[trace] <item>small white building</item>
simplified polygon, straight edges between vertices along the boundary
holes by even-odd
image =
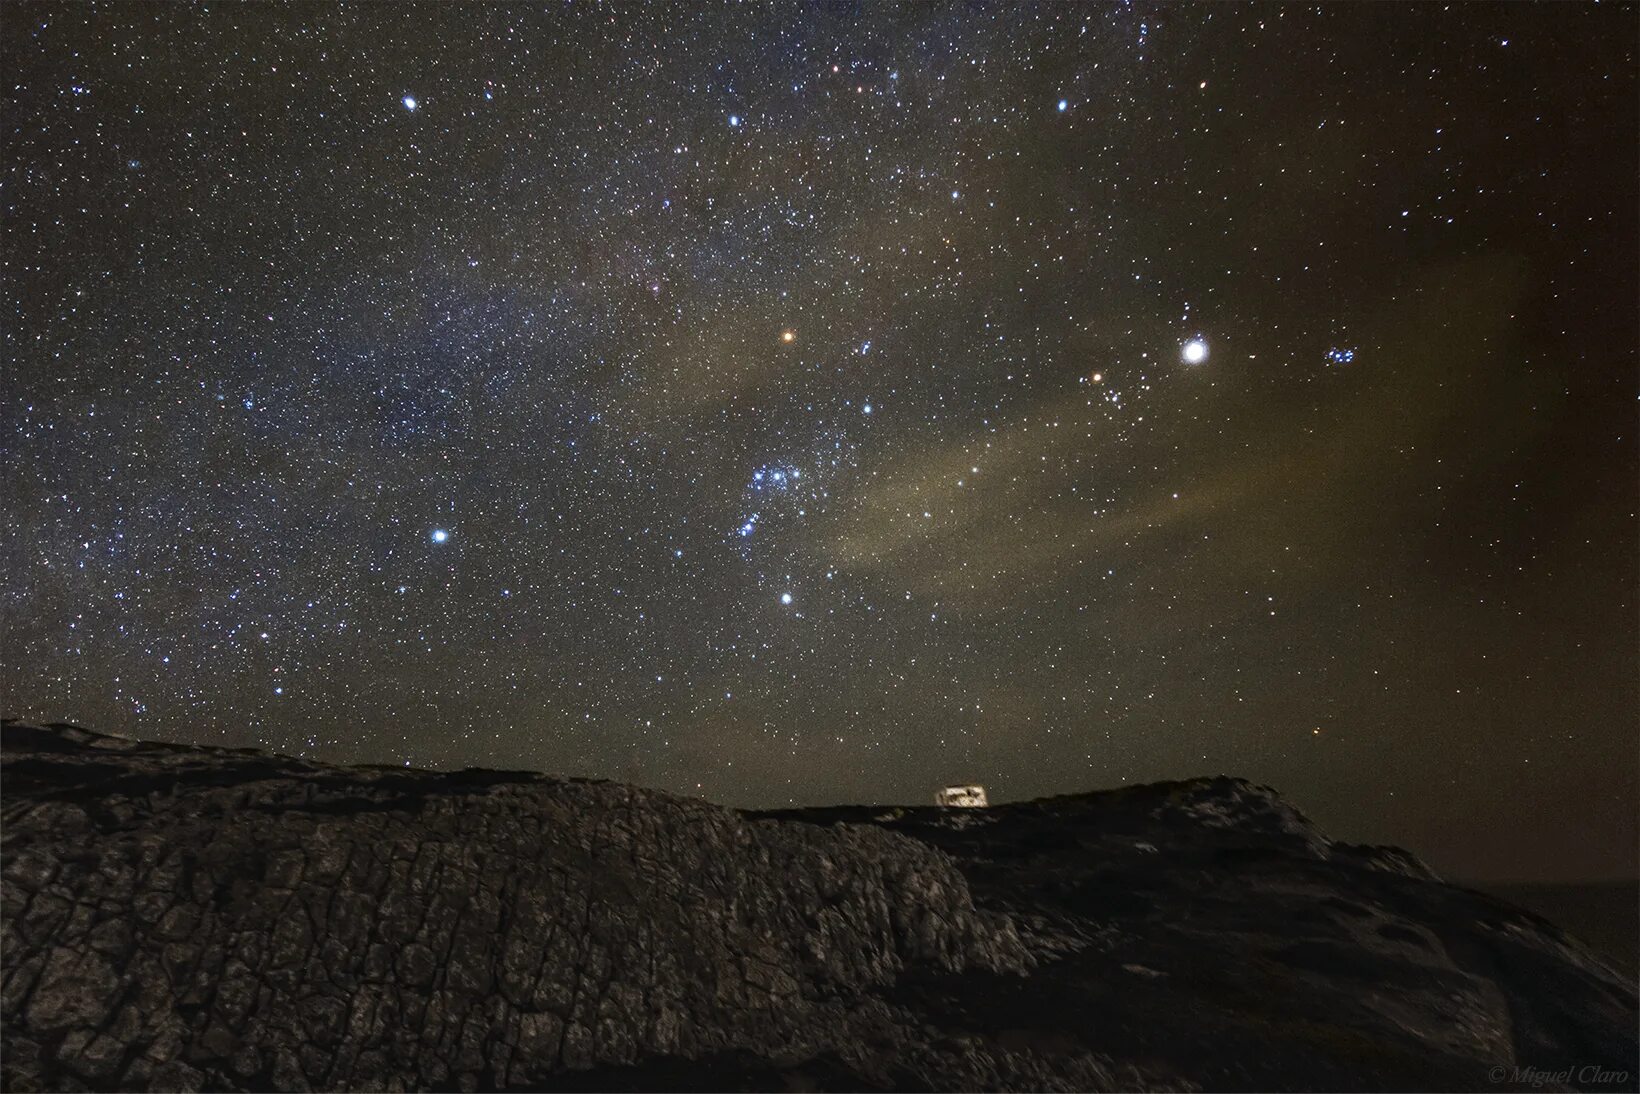
[[[982,808],[988,805],[985,788],[981,785],[957,785],[944,787],[935,794],[935,805],[943,807]]]

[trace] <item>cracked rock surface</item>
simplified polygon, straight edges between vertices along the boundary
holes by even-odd
[[[8,1090],[1020,1089],[1486,1087],[1490,1068],[1601,1065],[1635,1074],[1635,989],[1547,922],[1441,882],[1406,852],[1332,844],[1275,794],[1226,778],[1077,796],[979,811],[833,809],[751,814],[627,786],[522,773],[333,767],[264,753],[136,742],[71,727],[5,724],[0,1083]]]

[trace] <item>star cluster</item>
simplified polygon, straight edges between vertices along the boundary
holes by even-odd
[[[741,805],[926,799],[938,784],[980,781],[1000,800],[1223,770],[1278,785],[1341,836],[1402,841],[1463,872],[1496,875],[1633,872],[1635,850],[1635,12],[1589,8],[994,5],[760,9],[694,4],[638,6],[68,6],[19,3],[7,8],[4,220],[8,554],[4,658],[7,713],[171,739],[270,748],[339,762],[522,767],[620,778]]]

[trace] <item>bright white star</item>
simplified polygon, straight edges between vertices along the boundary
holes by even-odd
[[[1193,365],[1203,363],[1208,358],[1208,347],[1205,341],[1200,338],[1192,338],[1183,345],[1181,355],[1185,363]]]
[[[792,594],[788,592],[781,594],[780,600],[783,605],[790,605],[793,600]]]
[[[449,535],[449,531],[442,529],[434,529],[429,536],[434,544],[442,544],[448,541]]]
[[[418,109],[418,101],[412,96],[407,94],[401,99],[402,103],[406,110],[413,112]]]

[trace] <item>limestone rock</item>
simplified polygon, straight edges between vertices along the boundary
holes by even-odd
[[[749,814],[629,786],[520,773],[333,767],[269,754],[128,741],[70,727],[5,726],[0,1006],[5,1089],[253,1090],[582,1089],[1114,1089],[1243,1086],[1476,1086],[1494,1065],[1555,1067],[1565,1060],[1634,1070],[1634,989],[1546,922],[1441,883],[1402,851],[1334,846],[1276,794],[1235,780],[1207,780],[994,808],[956,822],[935,807]]]

